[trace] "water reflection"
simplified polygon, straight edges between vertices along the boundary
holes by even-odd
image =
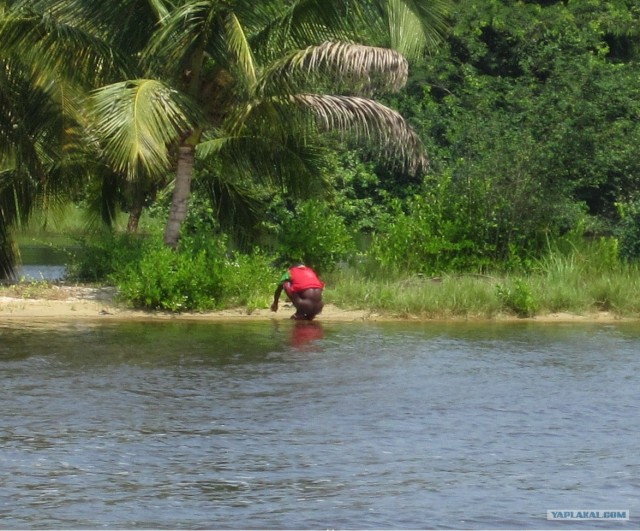
[[[295,321],[292,326],[291,339],[291,344],[295,349],[305,351],[321,351],[321,347],[316,343],[324,337],[324,330],[322,324],[319,322],[315,322]]]

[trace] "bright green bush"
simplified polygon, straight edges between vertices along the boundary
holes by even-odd
[[[205,246],[184,245],[177,251],[168,248],[158,239],[154,239],[146,244],[140,260],[129,264],[126,268],[111,275],[111,278],[118,288],[121,297],[137,308],[177,311],[206,310],[218,307],[221,303],[224,292],[225,254],[224,240],[213,239]]]
[[[517,279],[511,285],[503,284],[496,285],[496,292],[499,300],[504,310],[515,313],[518,317],[530,317],[536,314],[538,308],[538,304],[529,286],[522,279]]]
[[[245,254],[237,253],[225,263],[224,273],[223,296],[226,306],[237,306],[246,307],[249,313],[254,309],[269,306],[276,284],[280,277],[279,272],[275,271],[272,265],[273,258],[258,250],[254,250],[253,254]]]
[[[129,236],[109,235],[83,242],[71,268],[76,279],[113,283],[118,289],[120,298],[135,308],[170,311],[202,311],[231,306],[244,306],[250,311],[256,308],[267,306],[278,278],[278,272],[271,266],[272,258],[256,250],[250,254],[229,251],[226,237],[198,231],[184,237],[178,250],[174,251],[163,244],[159,235],[142,239]]]
[[[619,204],[618,209],[621,219],[619,225],[618,232],[620,239],[620,257],[628,261],[632,261],[640,259],[640,201],[636,201],[625,205]]]
[[[392,212],[386,221],[381,221],[367,256],[383,271],[389,271],[434,274],[451,271],[481,270],[489,265],[496,248],[481,237],[482,230],[480,221],[474,221],[462,212],[462,206],[457,207],[447,203],[444,197],[427,191],[424,195],[416,196],[409,201],[405,211],[399,201],[392,202]],[[455,199],[452,194],[449,198],[452,203]]]
[[[296,262],[302,262],[323,273],[333,270],[339,262],[347,259],[355,250],[355,244],[352,236],[345,227],[344,220],[332,211],[327,204],[316,200],[310,200],[300,204],[295,211],[287,214],[277,230],[279,245],[278,255],[282,264],[290,264]]]

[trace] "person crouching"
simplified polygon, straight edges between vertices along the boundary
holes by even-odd
[[[297,320],[312,320],[321,312],[324,305],[322,298],[324,284],[318,277],[314,270],[302,264],[296,264],[288,269],[281,279],[274,293],[274,300],[271,306],[271,310],[277,313],[279,299],[283,289],[296,309],[296,313],[290,318]]]

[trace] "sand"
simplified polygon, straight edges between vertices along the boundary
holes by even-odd
[[[54,286],[39,296],[0,296],[0,320],[5,321],[37,319],[44,320],[94,319],[109,320],[231,320],[237,321],[258,320],[288,320],[296,310],[289,304],[280,304],[279,312],[272,312],[269,308],[257,309],[250,312],[243,308],[208,312],[190,312],[178,313],[155,311],[142,311],[129,309],[115,300],[115,291],[111,288],[98,288],[71,286]],[[326,321],[360,321],[381,319],[382,316],[366,311],[341,309],[328,303],[319,318]]]
[[[55,285],[32,296],[26,294],[14,295],[0,292],[0,321],[34,320],[45,321],[89,319],[112,320],[202,320],[216,321],[289,320],[295,309],[289,304],[281,304],[279,311],[274,313],[268,308],[261,308],[249,312],[244,308],[199,313],[191,312],[178,313],[141,311],[129,309],[116,301],[114,289],[77,286]],[[330,304],[326,304],[321,315],[317,317],[318,321],[330,322],[395,321],[419,321],[436,320],[413,316],[399,316],[380,314],[365,310],[345,310]],[[609,312],[600,312],[589,315],[576,315],[568,313],[555,313],[524,319],[506,315],[497,316],[489,319],[493,321],[572,322],[616,322],[632,320],[621,318]],[[447,320],[477,321],[481,318],[456,318]]]

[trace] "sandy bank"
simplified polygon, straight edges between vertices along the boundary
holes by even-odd
[[[178,314],[166,312],[154,312],[131,310],[115,301],[113,289],[70,286],[53,286],[46,290],[40,290],[32,296],[0,295],[0,320],[4,321],[25,319],[52,320],[85,319],[106,319],[119,320],[128,319],[151,320],[251,320],[287,320],[295,310],[289,305],[282,305],[276,314],[267,308],[255,310],[249,313],[246,309],[234,309],[197,313],[187,312]],[[380,320],[382,316],[366,311],[341,309],[327,303],[319,319],[326,321],[351,321]]]
[[[116,302],[113,288],[98,288],[79,286],[62,286],[54,285],[46,289],[39,289],[36,294],[24,293],[17,294],[10,291],[0,291],[0,321],[6,321],[35,319],[42,320],[96,319],[107,320],[206,320],[212,321],[287,320],[294,311],[292,307],[283,304],[277,313],[272,312],[267,308],[257,309],[249,313],[244,309],[235,309],[198,313],[184,313],[152,312],[131,310]],[[343,322],[358,321],[431,320],[426,318],[411,316],[397,316],[374,313],[366,310],[345,310],[328,303],[317,320],[327,322],[336,321]],[[618,317],[608,312],[601,312],[590,315],[577,315],[566,313],[557,313],[522,319],[512,316],[498,316],[490,320],[496,321],[545,322],[618,322],[631,320]],[[482,320],[477,318],[456,318],[446,320],[461,320],[465,321]]]

